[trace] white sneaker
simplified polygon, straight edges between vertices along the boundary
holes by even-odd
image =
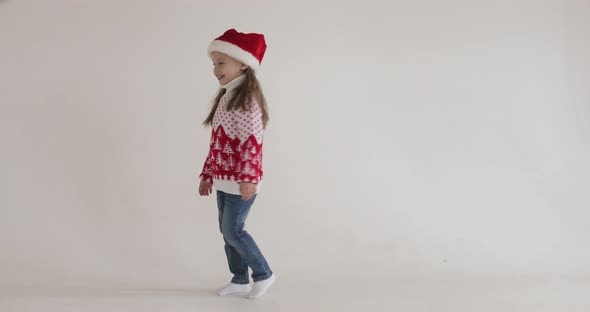
[[[231,283],[218,290],[217,293],[219,296],[223,296],[240,293],[246,293],[250,292],[251,289],[250,284],[239,284]]]
[[[276,275],[273,273],[269,278],[261,281],[255,282],[250,293],[248,297],[250,299],[256,299],[264,295],[269,288],[273,285],[276,279]]]

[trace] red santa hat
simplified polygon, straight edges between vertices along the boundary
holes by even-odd
[[[256,71],[259,68],[266,50],[266,42],[263,34],[253,33],[241,33],[232,28],[228,30],[222,35],[212,41],[208,48],[208,53],[214,52],[214,51],[223,53],[247,65]]]

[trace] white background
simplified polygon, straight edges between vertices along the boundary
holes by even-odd
[[[208,150],[210,129],[202,126],[218,87],[206,51],[209,42],[229,28],[265,34],[268,46],[259,75],[267,99],[271,119],[264,137],[264,183],[246,224],[275,272],[285,279],[292,277],[447,274],[513,275],[534,274],[588,276],[590,155],[590,1],[322,1],[48,1],[0,0],[0,96],[1,112],[0,281],[3,285],[42,284],[193,285],[205,280],[221,284],[229,279],[214,196],[198,197],[197,178]]]

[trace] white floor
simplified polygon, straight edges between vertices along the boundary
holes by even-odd
[[[58,311],[63,312],[70,311],[83,312],[104,311],[112,312],[123,311],[164,311],[168,312],[183,311],[357,311],[442,311],[497,312],[520,311],[543,312],[547,311],[564,312],[590,312],[590,278],[533,276],[524,277],[484,277],[447,275],[412,277],[370,278],[355,278],[345,276],[317,277],[305,279],[296,274],[277,274],[277,282],[267,295],[257,300],[251,300],[240,297],[219,297],[214,294],[214,289],[224,284],[207,282],[200,285],[195,281],[194,286],[180,287],[145,287],[119,288],[79,286],[75,287],[63,287],[16,286],[0,288],[0,312],[40,311],[49,312]]]

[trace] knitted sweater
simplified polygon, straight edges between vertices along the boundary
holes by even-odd
[[[246,75],[241,75],[221,87],[227,90],[221,98],[213,118],[209,152],[204,163],[202,171],[199,177],[210,183],[218,190],[228,193],[240,195],[239,183],[243,181],[256,183],[257,193],[260,188],[263,174],[262,165],[262,151],[263,135],[262,112],[260,106],[254,96],[252,100],[252,108],[246,112],[240,109],[228,111],[226,107],[232,95],[232,90],[244,81]]]

